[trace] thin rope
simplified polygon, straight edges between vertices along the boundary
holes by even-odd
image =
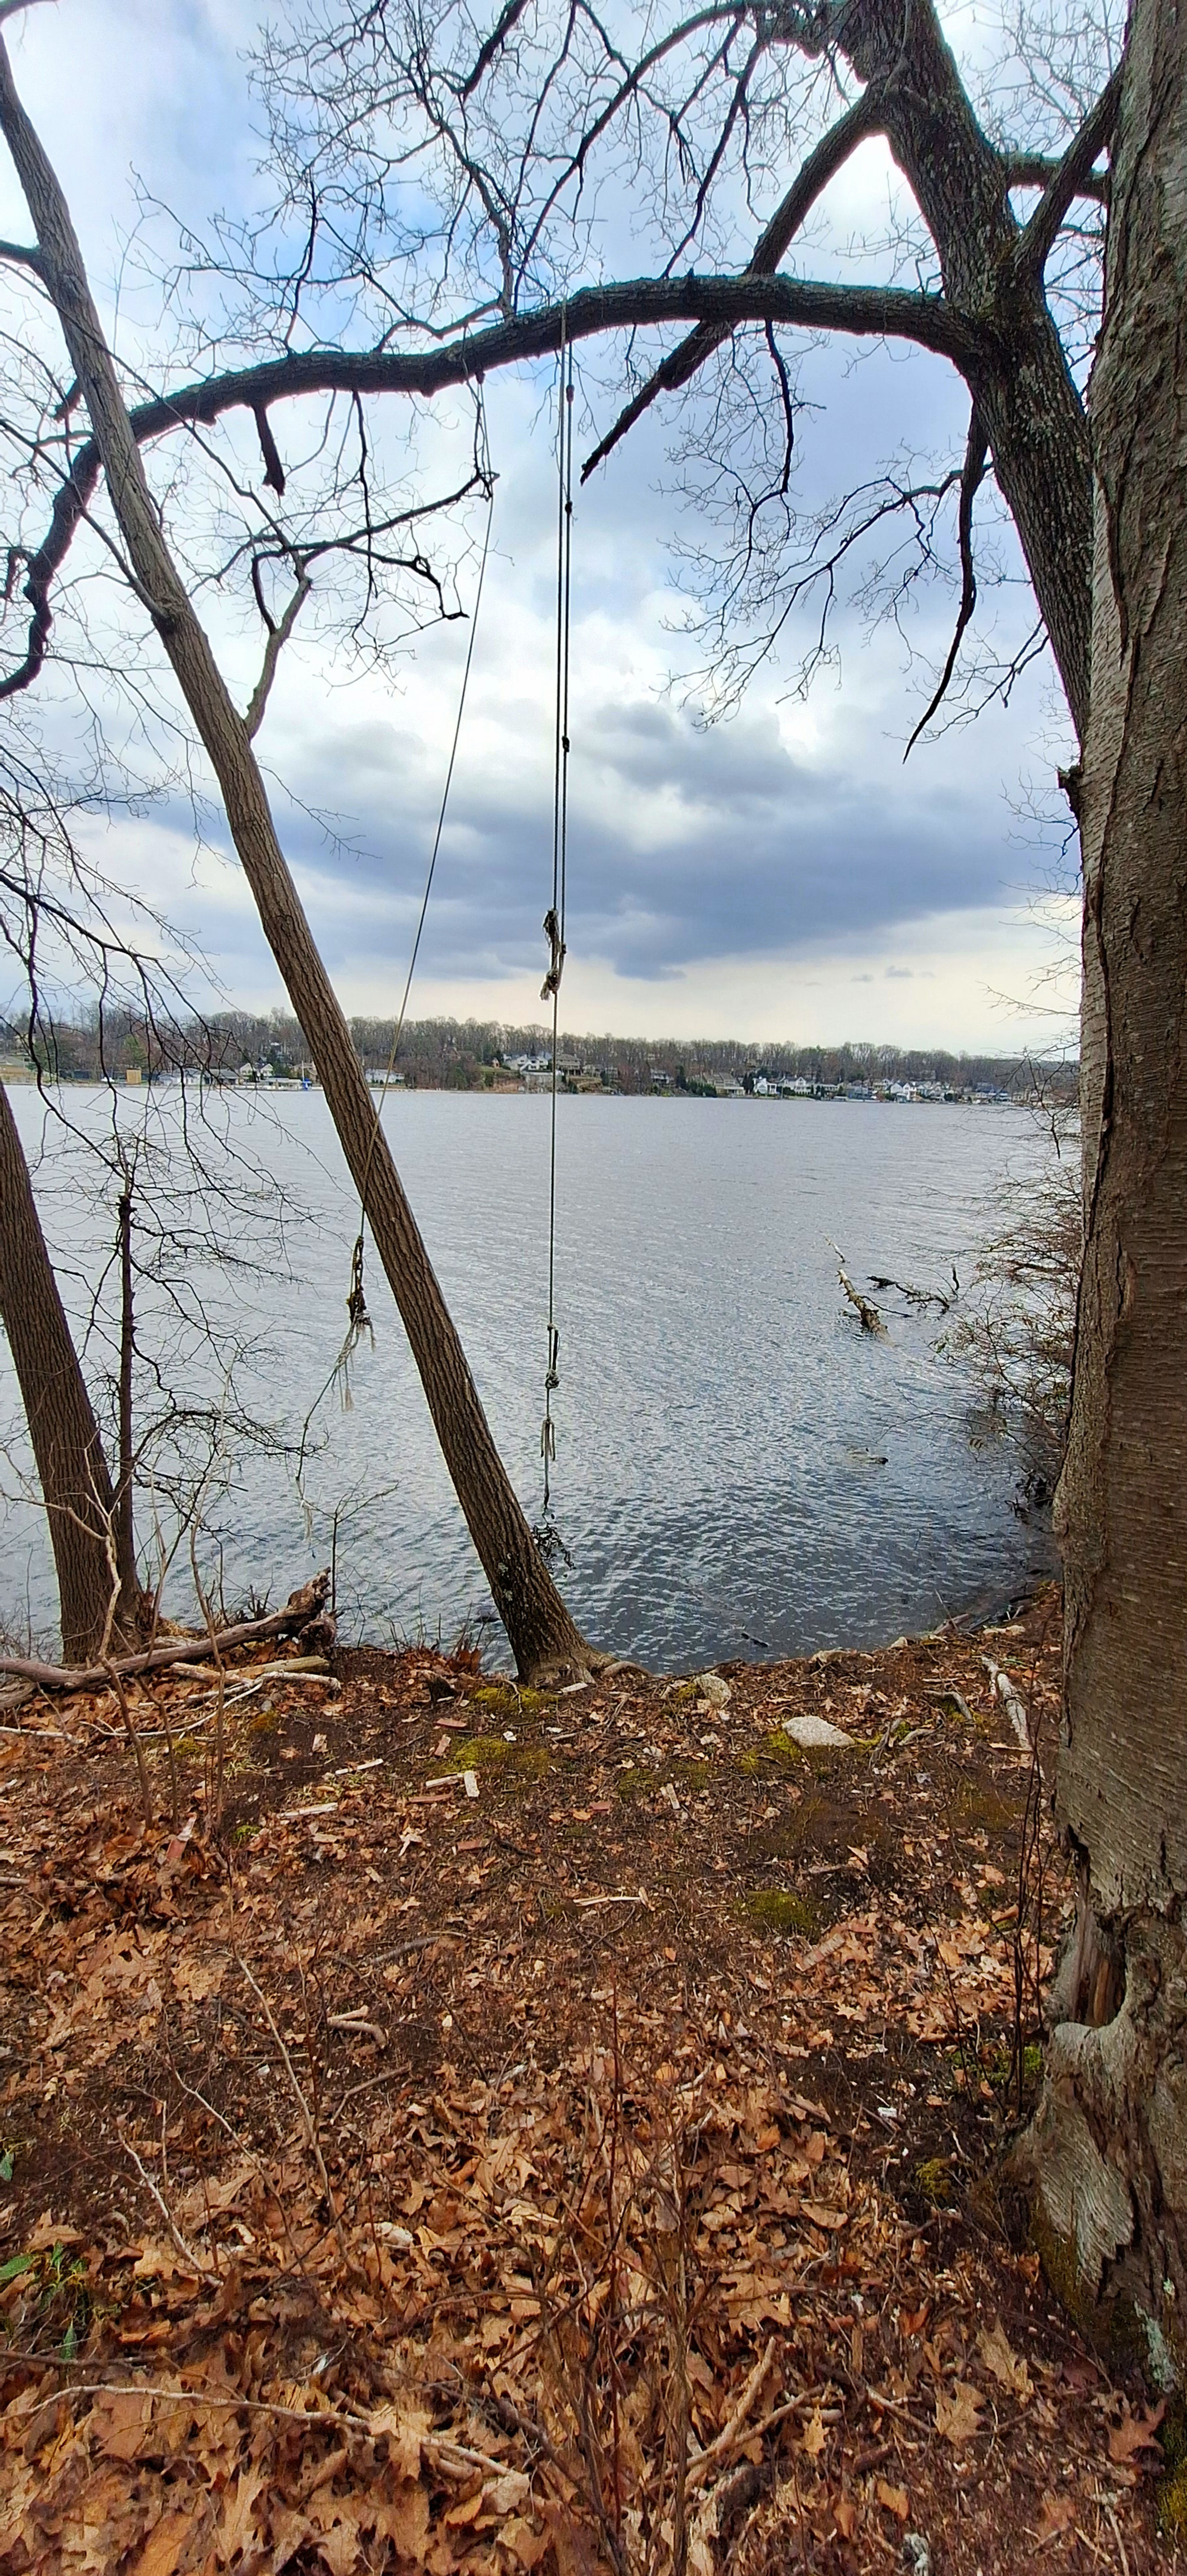
[[[548,1300],[544,1414],[541,1429],[543,1469],[543,1517],[546,1522],[551,1503],[550,1470],[556,1455],[552,1397],[559,1385],[559,1330],[556,1323],[555,1286],[559,993],[566,952],[567,841],[570,675],[573,411],[574,398],[572,345],[567,337],[567,307],[563,307],[558,388],[558,478],[556,671],[554,768],[552,901],[543,926],[550,945],[550,963],[540,998],[552,1000],[549,1179]]]
[[[299,1453],[298,1484],[303,1469],[309,1427],[331,1386],[338,1385],[343,1411],[352,1409],[350,1363],[365,1334],[374,1343],[374,1332],[365,1297],[364,1256],[367,1197],[376,1140],[397,1057],[429,905],[447,812],[463,723],[492,534],[495,480],[491,467],[483,388],[478,384],[478,474],[487,487],[488,505],[478,578],[451,746],[415,935],[393,1039],[373,1119],[360,1195],[360,1227],[352,1250],[347,1333],[329,1375],[309,1411],[303,1427]]]

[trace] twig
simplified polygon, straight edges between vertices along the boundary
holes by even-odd
[[[121,2142],[163,2218],[175,2247],[198,2278],[215,2283],[220,2277],[218,2270],[208,2265],[196,2254],[180,2231],[159,2188],[130,2141],[120,2128]]]
[[[266,1997],[240,1953],[235,1950],[234,1955],[244,1976],[260,2003],[281,2056],[300,2112],[307,2144],[314,2157],[334,2224],[334,2230],[343,2259],[347,2260],[339,2214],[312,2114],[307,2099],[298,2079],[288,2050]]]
[[[1118,2548],[1123,2576],[1129,2576],[1129,2565],[1121,2533],[1113,2510],[1107,2503],[1104,2507],[1105,2516],[1111,2527]]]
[[[746,2419],[757,2396],[775,2353],[776,2340],[772,2337],[746,2380],[737,2403],[725,2426],[710,2445],[692,2457],[688,2465],[686,2484],[689,2489],[699,2486],[712,2468],[729,2451]]]

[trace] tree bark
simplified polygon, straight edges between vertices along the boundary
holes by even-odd
[[[28,1167],[5,1087],[0,1081],[0,1314],[21,1392],[48,1521],[58,1582],[63,1658],[69,1663],[86,1663],[109,1647],[135,1641],[136,1593],[120,1594],[113,1607],[116,1507],[107,1461],[36,1209]]]
[[[0,119],[36,230],[42,278],[55,308],[90,419],[113,507],[135,578],[220,784],[233,840],[295,1013],[309,1043],[338,1134],[410,1341],[445,1460],[521,1674],[587,1669],[591,1654],[550,1577],[494,1443],[460,1343],[403,1189],[341,1011],[280,848],[259,766],[164,537],[61,187],[16,91],[6,50],[0,41]]]
[[[1090,400],[1097,498],[1091,700],[1081,799],[1084,863],[1082,1098],[1086,1248],[1078,1314],[1070,1443],[1057,1506],[1066,1577],[1065,1694],[1056,1806],[1079,1865],[1079,1922],[1053,1991],[1053,2030],[1043,2094],[1019,2163],[1032,2191],[1036,2233],[1057,2286],[1088,2323],[1142,2335],[1153,2371],[1164,2380],[1187,2366],[1187,1939],[1180,1916],[1187,1890],[1187,992],[1187,526],[1183,484],[1187,406],[1187,18],[1168,0],[1135,0],[1114,161],[1106,277],[1106,317]]]
[[[1091,626],[1092,482],[1087,420],[1046,301],[1041,273],[1017,269],[1020,231],[1009,204],[1009,166],[979,125],[930,0],[919,0],[905,13],[899,0],[863,0],[844,16],[842,45],[860,79],[884,84],[880,113],[892,152],[907,179],[936,245],[947,304],[966,319],[977,353],[962,365],[990,444],[996,480],[1014,520],[1080,740],[1088,715]]]

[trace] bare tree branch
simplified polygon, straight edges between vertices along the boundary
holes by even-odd
[[[879,93],[872,87],[836,122],[807,157],[796,178],[761,235],[744,275],[751,277],[773,275],[818,197],[860,142],[878,127]],[[704,324],[674,350],[621,413],[612,428],[581,468],[582,484],[661,393],[677,389],[690,379],[725,336],[723,330]]]
[[[301,609],[312,587],[308,572],[302,567],[296,585],[278,622],[267,619],[268,633],[260,675],[244,718],[248,737],[253,739],[262,721],[282,650],[292,632]]]
[[[986,473],[988,442],[975,402],[971,411],[965,457],[960,480],[958,535],[962,580],[962,593],[956,624],[940,682],[924,714],[913,731],[904,752],[904,762],[940,706],[951,681],[962,639],[975,611],[977,587],[972,550],[972,517],[976,494]]]
[[[1060,173],[1062,165],[1058,159],[1037,152],[1007,151],[1002,156],[1008,185],[1011,189],[1027,187],[1047,189]],[[1086,198],[1106,207],[1109,199],[1109,173],[1091,169],[1079,178],[1072,197]]]
[[[1040,276],[1071,202],[1081,191],[1081,183],[1111,138],[1121,89],[1122,71],[1118,67],[1058,165],[1039,205],[1021,233],[1012,263],[1012,275],[1017,279]]]
[[[905,339],[948,358],[965,375],[974,375],[992,344],[992,326],[956,310],[944,297],[922,291],[825,283],[777,276],[707,277],[692,274],[681,279],[644,279],[583,289],[570,298],[431,349],[408,352],[315,350],[217,374],[134,408],[131,425],[140,444],[191,424],[208,424],[241,407],[256,412],[279,401],[339,390],[358,396],[398,393],[429,396],[457,384],[478,381],[489,370],[553,354],[568,341],[686,319],[707,323],[721,339],[740,323],[756,322],[815,331],[837,330],[859,337]],[[93,495],[99,474],[98,449],[88,440],[57,492],[47,536],[29,563],[25,594],[33,610],[24,661],[0,681],[0,700],[32,685],[43,666],[51,622],[49,592]]]

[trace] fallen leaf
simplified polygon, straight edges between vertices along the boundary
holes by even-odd
[[[999,2320],[991,2330],[982,2332],[978,2342],[978,2350],[986,2367],[999,2383],[1022,2403],[1026,2403],[1032,2393],[1032,2384],[1025,2360],[1013,2353]]]
[[[522,2517],[516,2517],[504,2524],[498,2536],[500,2547],[509,2552],[526,2572],[533,2570],[550,2545],[548,2532],[536,2530],[533,2524]]]
[[[814,2407],[802,2437],[802,2447],[807,2456],[814,2461],[819,2457],[825,2445],[826,2435],[819,2404]]]
[[[1126,2402],[1121,2423],[1109,2430],[1108,2449],[1110,2460],[1116,2464],[1128,2462],[1143,2447],[1157,2447],[1156,2434],[1166,2412],[1165,2399],[1143,2417],[1133,2417]]]
[[[1071,2528],[1075,2520],[1076,2506],[1067,2496],[1058,2496],[1048,2493],[1042,2498],[1035,2536],[1041,2545]]]
[[[900,2521],[906,2523],[909,2507],[908,2493],[904,2488],[890,2485],[880,2477],[876,2483],[876,2499],[881,2506],[895,2515]]]
[[[856,2505],[851,2498],[841,2496],[836,2499],[833,2509],[836,2528],[841,2537],[848,2540],[853,2538],[857,2527],[858,2518]]]
[[[138,2555],[130,2562],[128,2576],[173,2576],[186,2549],[197,2520],[195,2515],[173,2512],[163,2516],[150,2533]]]
[[[267,2482],[266,2470],[248,2462],[241,2470],[236,2480],[224,2490],[220,2517],[215,2536],[215,2552],[220,2563],[227,2565],[239,2554],[246,2560],[251,2557],[254,2537],[253,2522],[254,2505]]]
[[[950,2395],[941,2387],[937,2387],[935,2397],[936,2430],[956,2448],[962,2447],[977,2433],[979,2421],[980,2402],[976,2391],[966,2382],[956,2381]]]

